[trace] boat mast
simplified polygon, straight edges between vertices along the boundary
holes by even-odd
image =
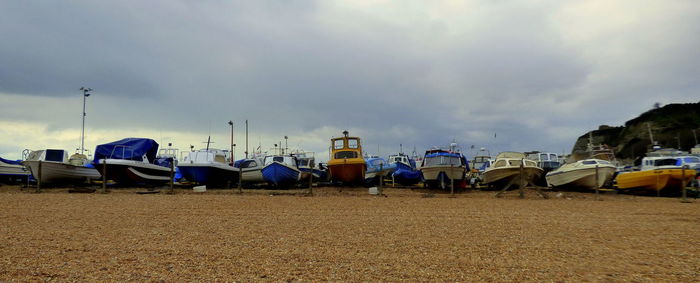
[[[246,146],[245,153],[246,159],[248,159],[248,120],[245,120],[245,127],[246,143],[245,141]]]
[[[231,145],[230,143],[231,149],[230,156],[232,167],[235,162],[234,149],[234,136],[233,123],[231,119],[228,123],[231,127]]]
[[[89,92],[93,90],[90,88],[82,87],[79,89],[83,91],[83,110],[82,120],[81,141],[81,146],[80,151],[81,149],[81,154],[84,154],[84,130],[85,126],[86,108],[86,98],[91,95],[90,94]]]
[[[649,133],[652,144],[653,145],[657,144],[656,143],[654,140],[652,131],[649,123],[647,123],[647,126]]]

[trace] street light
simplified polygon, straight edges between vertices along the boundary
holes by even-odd
[[[94,89],[83,87],[81,87],[80,90],[83,91],[83,109],[82,122],[81,141],[81,145],[80,149],[82,155],[84,152],[84,130],[85,126],[86,108],[86,98],[91,95],[88,93]]]

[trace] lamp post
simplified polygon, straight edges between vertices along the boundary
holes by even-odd
[[[233,166],[235,162],[234,149],[234,136],[233,123],[231,120],[227,123],[231,126],[231,166]]]
[[[94,89],[83,87],[81,87],[80,90],[83,91],[83,103],[82,122],[81,141],[81,145],[80,150],[82,155],[84,152],[84,130],[85,126],[86,108],[86,98],[91,95],[88,93]]]

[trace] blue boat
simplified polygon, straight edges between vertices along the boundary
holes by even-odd
[[[174,170],[175,159],[171,158],[157,158],[159,144],[152,139],[144,138],[126,138],[121,140],[105,144],[98,145],[94,152],[94,159],[93,163],[95,167],[100,168],[99,173],[103,174],[103,166],[106,166],[106,179],[115,181],[116,183],[130,185],[138,184],[161,185],[171,181],[171,166]]]
[[[240,175],[240,169],[229,165],[226,160],[226,151],[215,149],[204,149],[191,152],[182,161],[178,163],[178,167],[182,175],[186,180],[203,185],[212,185],[210,186],[225,185],[228,183],[237,183]]]
[[[421,181],[422,181],[423,177],[421,171],[416,168],[416,163],[413,159],[402,153],[395,155],[390,155],[388,159],[389,164],[393,164],[396,166],[396,170],[392,174],[394,181],[402,185],[412,185],[416,184]]]
[[[386,176],[390,176],[396,169],[396,164],[390,164],[383,158],[376,156],[365,156],[366,169],[365,176],[365,185],[374,185],[379,183],[379,178],[382,178]]]
[[[300,180],[301,176],[301,172],[297,167],[297,162],[296,157],[287,155],[271,155],[264,158],[264,166],[262,170],[263,179],[270,185],[281,188],[287,188],[292,186]]]

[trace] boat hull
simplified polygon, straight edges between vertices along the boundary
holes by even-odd
[[[263,179],[270,184],[279,187],[288,187],[293,185],[300,180],[301,175],[301,171],[279,162],[273,162],[263,167],[262,171]]]
[[[438,185],[442,188],[448,188],[454,179],[455,185],[457,185],[457,182],[464,180],[465,174],[465,167],[461,166],[424,166],[419,170],[422,174],[425,183],[430,186],[434,186]]]
[[[620,189],[635,189],[655,191],[658,192],[665,189],[671,189],[680,191],[681,186],[690,182],[695,176],[695,170],[687,169],[661,169],[657,170],[649,170],[620,173],[616,178],[617,188]],[[685,170],[685,180],[681,179]]]
[[[493,186],[505,186],[509,184],[515,185],[519,185],[521,176],[520,171],[520,167],[503,167],[501,168],[491,168],[482,174],[483,179],[482,183]],[[524,181],[529,184],[533,184],[543,175],[543,169],[536,167],[523,167],[524,176],[522,176]]]
[[[224,185],[230,182],[233,183],[237,182],[239,177],[239,169],[223,164],[204,164],[193,163],[189,164],[184,164],[178,165],[178,168],[185,179],[202,185]]]
[[[596,167],[588,168],[579,168],[567,171],[552,171],[546,175],[546,179],[549,186],[556,187],[574,187],[579,188],[594,189],[597,187],[601,187],[605,184],[610,181],[615,172],[616,168],[611,166],[612,167],[598,167],[598,179],[596,183]]]
[[[332,181],[340,182],[350,184],[357,183],[361,183],[365,178],[366,165],[363,160],[359,162],[349,162],[333,164],[329,162],[328,166],[330,175]]]
[[[118,159],[106,159],[106,179],[111,180],[122,185],[148,184],[155,185],[161,185],[171,181],[171,171],[169,167],[165,167],[138,161]],[[105,159],[101,159],[96,166],[99,170],[99,173],[102,174]]]
[[[0,182],[16,183],[19,182],[26,182],[31,174],[30,170],[26,166],[20,165],[0,163]]]
[[[100,173],[94,168],[50,161],[41,161],[41,183],[83,183],[93,179],[100,179]],[[37,180],[39,180],[39,161],[33,160],[29,161],[24,161],[23,164],[30,168],[32,176]]]

